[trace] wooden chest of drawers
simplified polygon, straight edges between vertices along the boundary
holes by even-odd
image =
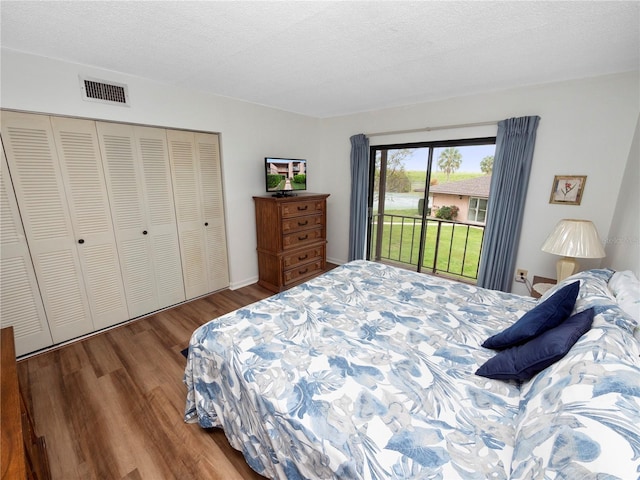
[[[32,418],[27,408],[20,388],[16,360],[13,326],[0,329],[0,413],[1,435],[0,450],[1,454],[0,469],[2,480],[46,480],[51,478],[50,470],[44,437],[38,437],[35,431]]]
[[[304,281],[322,272],[326,265],[326,198],[330,195],[322,194],[301,193],[294,197],[254,196],[256,219],[258,262],[259,268],[259,284],[272,291],[278,292]]]

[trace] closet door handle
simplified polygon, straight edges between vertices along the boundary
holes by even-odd
[[[142,233],[143,235],[147,235],[148,233],[147,229],[146,231],[145,229]]]
[[[204,226],[208,226],[208,222],[206,222],[205,221]]]
[[[84,242],[84,239],[79,239],[78,242],[80,244],[84,244],[85,240]]]

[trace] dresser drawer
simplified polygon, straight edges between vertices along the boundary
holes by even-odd
[[[324,240],[324,228],[321,227],[310,230],[306,230],[294,233],[283,235],[283,249],[289,249],[302,246],[306,244],[309,244],[319,240]]]
[[[291,202],[281,205],[282,219],[314,214],[320,214],[324,212],[325,200],[308,200],[306,201],[301,201]]]
[[[299,281],[307,277],[311,277],[317,275],[323,271],[323,260],[321,259],[311,263],[299,266],[298,267],[284,272],[284,284],[287,285],[294,282]]]
[[[285,234],[289,233],[308,229],[316,227],[322,227],[324,223],[324,216],[320,215],[314,215],[312,216],[307,216],[299,217],[295,218],[283,219],[282,224],[282,232]]]
[[[324,252],[325,250],[325,245],[320,245],[311,248],[282,256],[283,268],[285,270],[290,269],[302,264],[317,260],[321,260],[325,258]]]

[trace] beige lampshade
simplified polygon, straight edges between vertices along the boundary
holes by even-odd
[[[595,226],[591,221],[574,219],[562,219],[555,227],[542,246],[543,251],[557,255],[580,258],[600,258],[605,257],[605,252]]]
[[[558,282],[578,271],[579,265],[575,258],[601,258],[605,256],[605,252],[595,227],[592,222],[587,220],[567,219],[563,219],[556,226],[544,243],[542,247],[543,251],[557,255],[563,256],[556,264]]]

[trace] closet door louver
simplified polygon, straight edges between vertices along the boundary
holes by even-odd
[[[224,235],[224,217],[221,211],[222,193],[221,186],[218,138],[216,134],[199,134],[191,132],[167,130],[167,134],[174,189],[174,194],[186,295],[188,299],[228,286],[228,276],[226,242]]]
[[[0,324],[2,328],[10,326],[14,327],[16,354],[21,355],[49,346],[53,343],[46,317],[22,225],[8,169],[3,147],[0,152],[2,159],[0,174],[0,292]]]
[[[219,144],[218,135],[195,133],[197,160],[199,168],[199,174],[202,192],[202,208],[205,224],[208,224],[204,230],[206,259],[210,291],[216,290],[227,287],[229,283],[228,272],[226,237],[222,191],[222,185],[221,164],[219,154]]]
[[[188,299],[208,293],[204,236],[204,223],[200,209],[200,200],[201,196],[195,152],[193,133],[189,132],[168,130],[167,135],[173,179],[175,203],[186,297]]]
[[[104,177],[94,121],[57,117],[51,117],[51,121],[72,222],[94,324],[97,330],[129,319],[121,272]]]
[[[185,300],[173,206],[165,134],[163,130],[119,124],[96,122],[111,204],[130,315],[135,317]]]
[[[149,247],[148,230],[145,208],[143,200],[143,187],[137,164],[133,134],[133,127],[129,125],[96,122],[108,192],[110,199],[119,255],[130,315],[134,317],[155,310],[158,301],[154,286],[153,261]]]
[[[148,222],[152,229],[151,246],[154,262],[156,286],[159,299],[158,309],[186,300],[183,278],[174,201],[166,133],[165,129],[135,126],[134,131],[138,155],[141,162],[143,173],[143,188],[146,201]]]
[[[21,216],[53,341],[58,343],[91,332],[94,328],[84,286],[84,280],[68,209],[50,121],[47,116],[2,111],[2,140],[5,148],[14,189],[19,203]]]

